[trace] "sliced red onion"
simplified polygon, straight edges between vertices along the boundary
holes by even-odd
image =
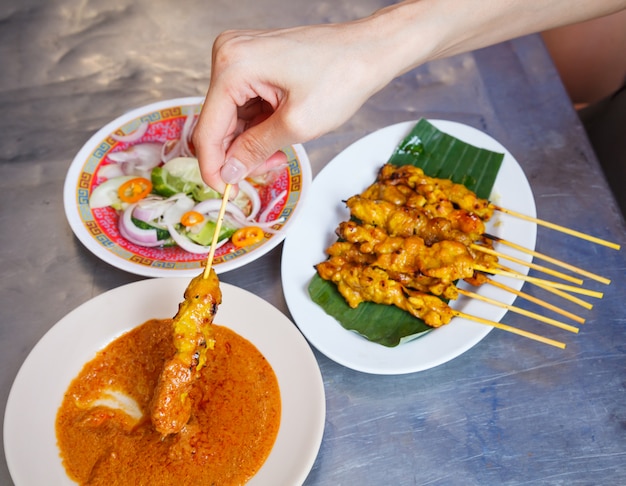
[[[119,229],[122,236],[129,241],[140,246],[149,247],[160,246],[166,242],[163,240],[158,240],[156,229],[146,229],[138,228],[132,221],[132,213],[136,207],[136,203],[128,206],[123,212],[120,218],[119,225]]]
[[[178,140],[167,140],[162,146],[161,154],[161,158],[163,162],[167,162],[172,159],[173,159],[182,155],[181,145]]]
[[[108,154],[109,159],[117,163],[132,163],[138,168],[144,170],[150,170],[161,163],[162,143],[147,142],[134,145],[123,151],[115,152]]]
[[[173,225],[169,224],[168,223],[167,228],[173,240],[182,248],[186,251],[190,253],[197,254],[205,254],[209,252],[211,248],[210,245],[208,246],[199,245],[193,242],[184,236],[177,232]],[[216,244],[216,249],[220,247],[228,241],[227,237]]]
[[[115,163],[103,165],[99,168],[97,173],[98,177],[101,177],[105,179],[110,179],[121,176],[125,175],[120,165]]]
[[[156,197],[148,197],[138,202],[133,214],[135,218],[145,222],[152,223],[163,215],[167,208],[174,204],[173,200],[154,196]]]
[[[238,185],[241,191],[250,199],[251,203],[251,209],[248,215],[248,219],[252,220],[255,219],[261,207],[261,201],[258,192],[253,185],[247,181],[243,180],[238,183]]]
[[[149,122],[145,121],[139,125],[137,129],[129,134],[125,135],[120,135],[112,134],[111,137],[115,140],[121,142],[132,142],[136,141],[140,139],[144,136],[147,131],[149,127]]]
[[[276,197],[271,201],[265,209],[259,216],[259,222],[266,222],[269,215],[278,203],[284,198],[288,191],[284,190]]]
[[[197,204],[193,209],[194,210],[202,214],[207,214],[214,211],[219,211],[222,201],[219,199],[208,199]],[[247,217],[240,208],[236,205],[229,201],[226,206],[226,211],[236,220],[247,221]]]
[[[224,216],[224,222],[225,222],[231,227],[240,228],[244,226],[248,226],[250,224],[243,224],[239,221],[238,221],[233,218],[227,213],[225,213]],[[214,221],[216,221],[219,213],[219,211],[215,212],[211,212],[206,216]]]
[[[162,216],[162,223],[166,225],[169,224],[177,224],[185,213],[193,209],[195,205],[195,201],[191,198],[184,194],[179,194],[173,205],[172,203],[164,212]]]

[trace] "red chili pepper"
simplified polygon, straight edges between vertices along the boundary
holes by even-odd
[[[180,221],[183,226],[188,227],[193,226],[201,222],[205,219],[201,213],[192,210],[187,212],[183,214]]]
[[[138,177],[127,181],[120,186],[118,190],[118,195],[123,202],[130,203],[135,203],[147,196],[152,191],[152,184],[150,180],[142,177]]]
[[[242,247],[251,245],[259,242],[264,238],[264,233],[262,229],[253,225],[248,227],[240,228],[232,235],[231,240],[233,244],[237,247]]]

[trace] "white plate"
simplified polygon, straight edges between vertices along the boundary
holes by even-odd
[[[197,275],[207,255],[191,254],[178,247],[166,248],[147,248],[130,243],[119,234],[117,214],[110,207],[92,211],[89,205],[91,191],[104,180],[99,176],[99,169],[108,163],[108,155],[141,142],[163,142],[178,138],[187,115],[199,113],[204,98],[191,97],[162,101],[135,109],[110,122],[91,137],[76,155],[68,171],[64,187],[64,202],[66,217],[77,238],[93,253],[104,261],[118,268],[136,274],[150,277],[193,276]],[[217,249],[213,265],[217,274],[238,268],[259,258],[281,243],[287,230],[299,214],[300,205],[311,184],[311,168],[306,152],[300,144],[284,148],[288,161],[287,167],[281,170],[274,182],[262,190],[262,210],[285,189],[288,195],[273,209],[270,219],[284,218],[284,222],[276,226],[277,234],[267,234],[262,242],[254,246],[236,249],[230,242]],[[130,144],[115,141],[111,136],[115,132],[126,134],[134,132],[141,122],[149,122],[148,132],[138,141]]]
[[[416,340],[390,348],[369,341],[357,334],[346,330],[310,299],[307,288],[314,273],[314,265],[326,259],[324,250],[336,240],[335,230],[339,223],[349,218],[349,213],[343,202],[352,195],[360,193],[375,180],[378,170],[390,157],[397,144],[410,132],[416,122],[405,122],[381,129],[357,141],[333,159],[316,177],[299,220],[292,228],[284,244],[282,260],[282,279],[286,302],[297,325],[312,345],[331,359],[349,368],[375,374],[400,374],[420,371],[439,365],[456,357],[474,346],[490,332],[490,327],[454,317],[450,324],[429,332]],[[536,211],[531,188],[520,166],[513,157],[502,145],[486,134],[466,125],[450,121],[428,120],[437,128],[470,144],[505,154],[490,200],[509,209],[535,217]],[[517,243],[529,249],[535,249],[536,225],[501,214],[495,214],[488,228],[489,233]],[[505,315],[506,310],[461,297],[453,305],[456,309],[498,322]],[[482,285],[480,293],[511,304],[516,297],[491,286]],[[523,285],[520,280],[507,279],[506,284],[518,290]],[[527,267],[510,264],[511,268],[527,273]],[[518,258],[529,261],[528,255],[509,252]]]
[[[7,404],[4,423],[4,447],[9,470],[16,486],[62,485],[74,484],[65,474],[56,444],[55,429],[56,414],[69,384],[96,352],[120,335],[152,318],[165,318],[173,316],[189,282],[187,278],[165,278],[140,281],[111,290],[83,304],[58,322],[38,343],[24,362],[13,384]],[[249,292],[221,282],[223,301],[216,316],[216,323],[227,326],[254,344],[268,360],[275,372],[279,383],[282,402],[281,423],[275,444],[266,462],[248,484],[254,485],[281,484],[300,484],[304,482],[317,455],[323,434],[325,415],[325,396],[320,370],[310,347],[291,321],[267,302]]]

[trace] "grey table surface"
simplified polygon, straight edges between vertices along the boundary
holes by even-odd
[[[113,288],[142,279],[98,260],[77,240],[65,219],[62,196],[65,175],[74,155],[96,130],[129,109],[164,99],[204,95],[209,81],[211,42],[225,28],[265,28],[347,20],[365,15],[388,2],[381,0],[346,1],[210,0],[47,0],[4,0],[0,5],[0,262],[0,411],[2,415],[16,372],[39,339],[64,315],[91,298]],[[611,286],[597,285],[606,295],[589,311],[582,311],[587,320],[578,335],[552,334],[568,342],[565,351],[496,331],[458,358],[428,371],[396,376],[371,375],[344,368],[315,351],[325,384],[327,413],[324,435],[319,453],[305,485],[345,485],[626,484],[626,262],[623,254],[539,227],[537,250],[611,278]],[[453,120],[478,128],[500,141],[518,160],[532,186],[539,217],[625,245],[625,225],[582,128],[539,37],[531,36],[426,65],[393,81],[338,130],[306,145],[315,176],[333,156],[364,135],[389,124],[425,117]],[[280,285],[281,246],[246,267],[222,275],[222,280],[254,292],[289,316]],[[527,327],[527,318],[509,312],[504,319],[510,325]],[[3,453],[0,484],[13,484]]]

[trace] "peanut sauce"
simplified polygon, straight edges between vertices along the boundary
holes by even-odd
[[[63,464],[69,477],[80,484],[107,485],[121,484],[146,485],[235,485],[245,483],[258,471],[271,451],[280,425],[281,401],[277,379],[269,363],[252,343],[225,327],[214,325],[216,345],[213,351],[207,354],[208,360],[188,397],[193,402],[191,419],[181,432],[163,438],[151,425],[149,409],[153,393],[164,363],[175,351],[172,341],[171,319],[160,320],[154,319],[124,334],[98,353],[70,384],[56,418],[57,439]],[[132,397],[142,414],[134,416],[110,404],[111,396]],[[109,406],[102,405],[108,398]]]

